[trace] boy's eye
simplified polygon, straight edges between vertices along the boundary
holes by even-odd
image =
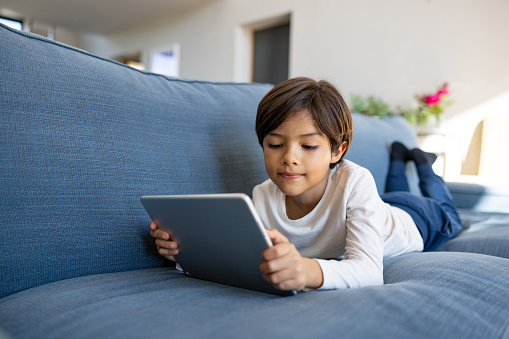
[[[313,146],[307,145],[303,145],[302,147],[307,150],[315,150],[319,148],[319,146]]]
[[[280,144],[268,144],[268,147],[271,148],[279,148],[283,146]]]

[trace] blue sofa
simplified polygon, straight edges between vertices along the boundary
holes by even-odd
[[[465,222],[465,231],[435,252],[409,254],[384,260],[384,286],[347,290],[309,292],[286,298],[197,280],[183,275],[157,254],[148,229],[149,219],[138,199],[143,195],[227,192],[250,193],[254,185],[266,179],[262,154],[254,132],[254,118],[258,102],[271,86],[259,84],[214,83],[170,78],[133,69],[68,46],[0,25],[0,107],[1,113],[0,208],[0,338],[147,338],[151,337],[290,338],[509,338],[509,220],[503,209],[488,210],[508,197],[477,186],[451,185]],[[388,165],[388,147],[395,139],[415,147],[416,139],[411,127],[401,118],[376,119],[354,114],[354,138],[347,158],[368,168],[374,175],[378,189],[382,193]],[[414,191],[418,182],[411,166],[407,169]]]

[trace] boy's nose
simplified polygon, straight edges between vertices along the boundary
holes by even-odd
[[[285,153],[282,160],[285,165],[298,165],[300,161],[300,159],[296,151],[291,148],[289,148]]]

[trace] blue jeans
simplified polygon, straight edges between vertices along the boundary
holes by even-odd
[[[397,207],[407,212],[413,219],[423,238],[424,246],[424,251],[432,251],[445,242],[457,236],[462,230],[462,224],[457,212],[451,195],[442,179],[434,173],[430,164],[422,164],[417,167],[418,174],[420,179],[419,186],[423,196],[417,196],[410,193],[405,173],[406,165],[403,161],[391,161],[389,171],[386,183],[386,193],[381,196],[382,200],[392,206]]]

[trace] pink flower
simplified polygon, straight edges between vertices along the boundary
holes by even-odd
[[[449,95],[448,84],[446,83],[441,87],[443,88],[440,88],[436,94],[436,95],[440,96],[440,97]]]
[[[440,95],[436,94],[435,95],[431,95],[427,96],[424,98],[426,105],[430,106],[431,107],[439,105],[441,101],[441,99]]]

